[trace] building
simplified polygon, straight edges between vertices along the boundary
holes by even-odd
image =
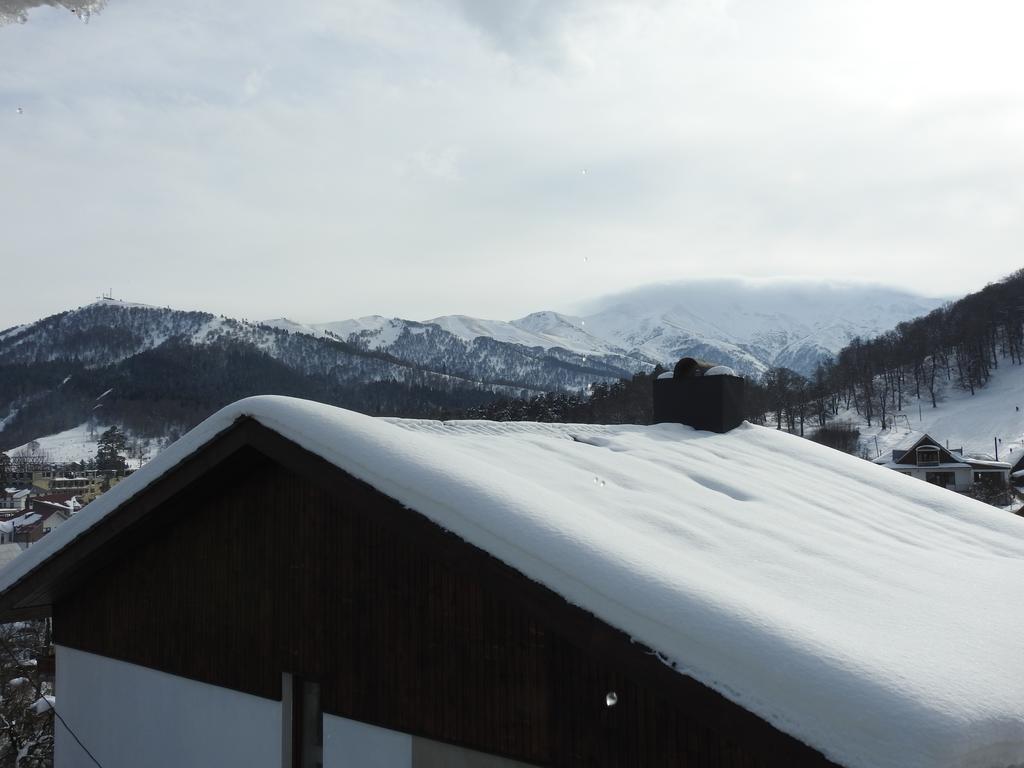
[[[1018,453],[1016,458],[1011,465],[1010,472],[1011,482],[1018,487],[1024,483],[1024,449]]]
[[[60,469],[52,468],[33,472],[30,483],[33,489],[42,494],[70,494],[79,497],[83,503],[87,503],[95,499],[107,489],[120,481],[121,477],[116,475],[108,477],[102,472],[92,470],[79,470],[69,474]]]
[[[21,488],[9,488],[4,492],[9,495],[18,493],[26,497],[33,494],[65,494],[77,496],[82,503],[88,503],[122,480],[124,475],[91,470],[70,469],[65,465],[34,465],[15,465],[10,472],[9,482]]]
[[[893,449],[890,459],[876,462],[888,468],[942,487],[961,492],[967,491],[977,484],[1000,488],[1007,488],[1012,464],[995,460],[991,457],[965,454],[962,448],[952,450],[944,447],[928,434],[924,434],[905,449]]]
[[[38,541],[45,535],[49,534],[71,517],[66,511],[56,507],[49,508],[43,507],[19,515],[11,516],[0,515],[0,544],[13,543],[26,548]]]
[[[25,511],[31,494],[31,491],[27,489],[11,488],[6,488],[0,496],[0,508],[7,510]]]
[[[54,616],[57,711],[104,768],[181,766],[478,767],[846,766],[850,768],[947,768],[1007,765],[1024,762],[1024,688],[1018,645],[1024,625],[1024,520],[791,435],[746,424],[719,435],[672,423],[646,427],[377,419],[290,398],[259,397],[227,406],[0,571],[0,620]],[[94,765],[58,721],[56,768]]]
[[[7,544],[11,543],[26,547],[29,543],[30,530],[35,528],[42,519],[40,515],[33,512],[28,512],[18,515],[12,515],[0,521],[0,544]]]
[[[63,512],[68,517],[78,512],[83,506],[76,495],[70,492],[61,492],[63,493],[43,494],[39,494],[31,497],[29,507],[33,511],[47,511],[51,509],[57,509]]]

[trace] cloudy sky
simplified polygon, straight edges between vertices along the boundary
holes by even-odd
[[[84,303],[106,290],[132,301],[210,310],[250,318],[283,316],[314,322],[373,313],[419,318],[454,312],[506,319],[544,308],[571,310],[579,300],[650,282],[709,276],[812,277],[879,281],[933,295],[957,295],[1024,266],[1024,45],[1024,5],[1012,0],[520,0],[243,0],[239,2],[112,0],[88,18],[74,3],[25,9],[34,0],[1,0],[0,59],[0,284],[0,328]]]

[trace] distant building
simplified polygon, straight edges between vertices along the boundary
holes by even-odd
[[[1021,450],[1012,465],[1010,471],[1011,482],[1016,486],[1024,485],[1024,450]]]
[[[83,504],[91,501],[123,479],[124,475],[113,475],[95,470],[79,470],[60,465],[49,465],[45,467],[23,468],[10,472],[9,483],[17,488],[23,498],[33,494],[54,494],[65,493],[77,496]],[[0,506],[5,506],[2,497],[0,497]]]
[[[44,507],[37,511],[30,511],[23,514],[5,519],[0,519],[0,544],[13,543],[26,548],[37,542],[44,536],[50,533],[70,518],[70,513],[59,507],[55,505],[49,508]]]
[[[928,434],[924,434],[907,449],[894,449],[889,460],[881,459],[875,462],[888,468],[942,487],[961,492],[969,491],[974,485],[985,485],[996,488],[1006,488],[1009,484],[1011,464],[975,454],[966,455],[962,448],[948,449]]]
[[[0,495],[0,510],[9,510],[24,511],[27,507],[28,501],[31,495],[31,490],[11,487],[4,489]]]
[[[28,508],[32,511],[42,512],[57,508],[69,516],[77,513],[84,505],[76,494],[69,492],[41,494],[30,497]]]

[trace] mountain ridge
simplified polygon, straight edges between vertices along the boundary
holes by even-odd
[[[511,321],[482,320],[462,314],[417,321],[376,315],[318,324],[305,324],[284,318],[262,322],[106,299],[0,332],[0,449],[84,424],[99,407],[107,421],[134,424],[141,437],[185,429],[232,399],[260,393],[291,394],[377,414],[435,416],[500,397],[522,397],[548,391],[581,392],[592,383],[617,380],[688,355],[712,359],[754,376],[779,363],[807,373],[855,334],[880,332],[939,302],[888,289],[825,291],[824,299],[808,288],[750,292],[731,283],[658,286],[613,297],[586,315],[539,311]],[[115,393],[98,405],[94,398],[111,387]]]
[[[764,283],[736,280],[703,280],[647,286],[600,299],[589,312],[573,315],[550,310],[538,311],[513,320],[495,320],[462,315],[446,315],[420,320],[374,316],[323,323],[302,324],[285,318],[267,322],[301,332],[335,334],[351,341],[353,335],[371,341],[376,349],[385,349],[404,327],[436,326],[466,341],[483,338],[546,349],[560,348],[589,355],[612,355],[633,358],[644,365],[669,365],[682,356],[704,356],[729,365],[748,375],[759,375],[771,367],[787,367],[809,377],[819,363],[833,356],[856,337],[870,338],[943,305],[946,301],[878,285],[847,283],[774,282]]]

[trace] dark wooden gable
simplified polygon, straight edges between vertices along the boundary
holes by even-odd
[[[1011,474],[1019,471],[1024,469],[1024,450],[1021,450],[1017,456],[1011,464],[1010,470],[1009,470]]]
[[[917,466],[917,449],[923,447],[933,446],[938,449],[939,457],[939,463],[962,463],[960,459],[956,458],[951,452],[942,446],[939,442],[934,440],[930,435],[925,434],[920,438],[898,458],[894,458],[894,463],[904,465]]]
[[[53,610],[56,643],[273,699],[280,699],[282,671],[320,681],[325,712],[544,766],[657,768],[661,766],[829,766],[825,757],[697,682],[674,671],[630,638],[469,544],[255,422],[246,420],[130,502],[0,598],[0,611]],[[619,696],[615,707],[605,705],[610,690]]]

